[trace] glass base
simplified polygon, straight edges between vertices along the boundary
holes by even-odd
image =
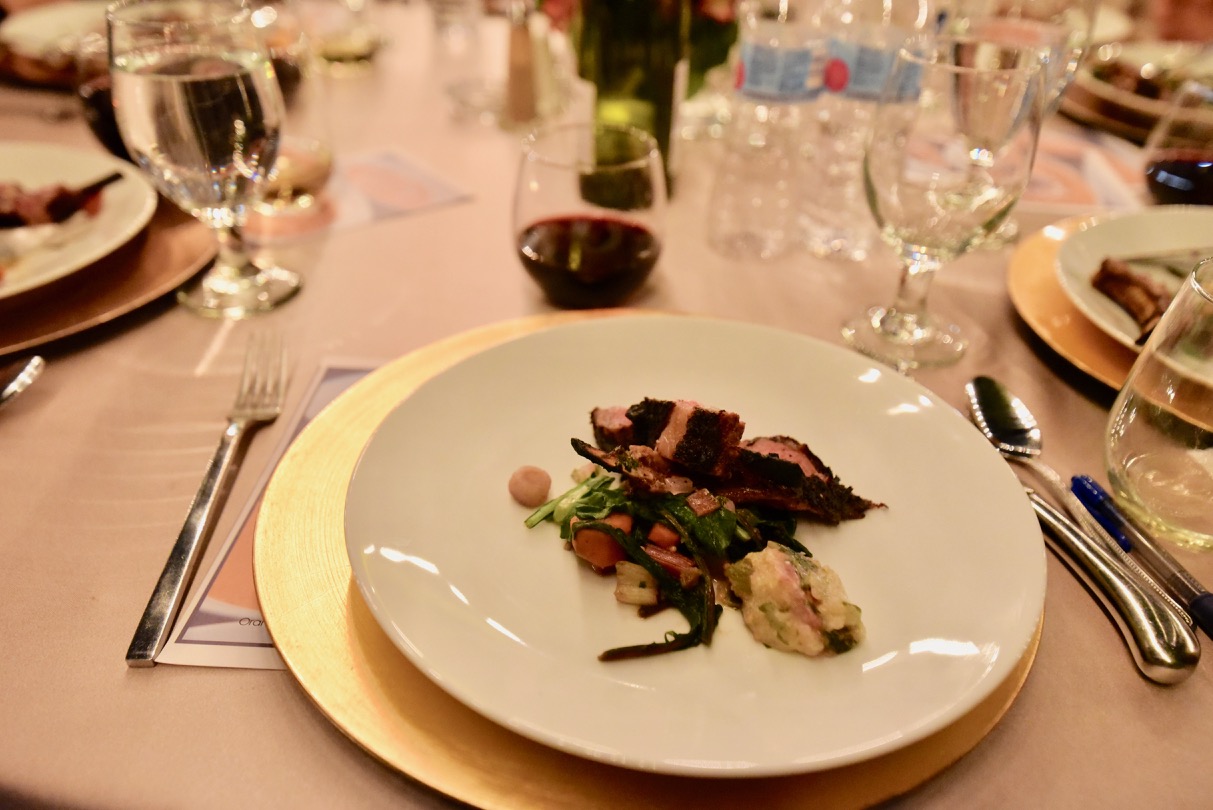
[[[952,324],[940,325],[918,316],[907,316],[885,307],[872,307],[862,316],[846,323],[842,329],[842,335],[849,345],[864,354],[893,367],[901,373],[920,367],[944,366],[957,362],[967,349],[968,341],[961,336],[959,327]]]
[[[302,281],[297,273],[278,266],[263,267],[257,266],[254,273],[242,274],[237,271],[227,271],[214,267],[177,291],[177,301],[190,310],[207,317],[238,319],[269,311],[294,296],[301,287]]]

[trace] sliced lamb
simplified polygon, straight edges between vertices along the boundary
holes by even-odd
[[[652,446],[662,456],[677,463],[691,472],[715,476],[723,475],[737,455],[738,448],[744,429],[744,424],[738,415],[730,412],[708,409],[689,401],[679,400],[673,403],[666,425]]]
[[[675,403],[670,401],[647,398],[627,408],[626,413],[633,426],[633,444],[653,447],[668,422]]]
[[[627,409],[621,405],[612,407],[596,407],[591,412],[591,424],[596,445],[601,449],[609,451],[619,447],[625,447],[636,443],[634,439],[633,423],[627,415]]]
[[[804,444],[788,437],[779,436],[753,440],[742,449],[728,477],[712,490],[731,500],[738,506],[767,506],[797,512],[822,522],[833,525],[845,520],[861,518],[870,509],[884,506],[856,495],[851,488],[840,483],[830,469]]]

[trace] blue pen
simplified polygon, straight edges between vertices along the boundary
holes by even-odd
[[[1071,481],[1072,491],[1107,531],[1123,545],[1127,541],[1129,549],[1137,554],[1156,577],[1189,613],[1197,627],[1213,638],[1213,595],[1207,590],[1162,547],[1127,518],[1115,504],[1110,495],[1096,482],[1088,476],[1074,476]]]
[[[1120,546],[1124,551],[1129,552],[1133,550],[1132,542],[1122,529],[1120,523],[1108,507],[1115,508],[1106,492],[1092,479],[1086,476],[1074,476],[1071,480],[1071,489],[1074,494],[1096,521]]]

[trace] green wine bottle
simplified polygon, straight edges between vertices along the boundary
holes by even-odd
[[[580,77],[593,85],[595,93],[594,111],[597,122],[631,125],[651,133],[657,141],[664,161],[668,185],[672,187],[677,161],[674,132],[679,103],[686,97],[691,13],[690,0],[580,0],[570,30]]]

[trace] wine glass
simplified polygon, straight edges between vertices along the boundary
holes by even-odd
[[[254,262],[242,240],[242,227],[276,160],[285,105],[263,39],[251,20],[250,9],[233,0],[124,0],[109,6],[107,14],[114,105],[120,133],[130,155],[163,195],[211,228],[219,241],[218,257],[200,279],[177,293],[179,302],[199,313],[219,317],[243,317],[269,309],[296,294],[301,282],[297,273],[271,264]]]
[[[82,115],[98,142],[114,155],[125,160],[130,160],[118,129],[112,103],[108,42],[106,36],[99,32],[91,32],[81,37],[77,43],[74,52],[73,90],[81,103]]]
[[[301,3],[296,0],[243,0],[252,9],[252,23],[261,31],[284,100],[285,117],[281,128],[278,153],[256,211],[268,216],[306,213],[320,204],[320,198],[332,175],[333,155],[325,79],[319,67],[315,41]]]
[[[624,303],[645,283],[660,255],[664,232],[667,201],[665,177],[658,144],[651,135],[634,127],[605,124],[572,123],[541,128],[525,138],[514,197],[513,228],[521,262],[554,306],[569,308],[609,307]]]
[[[1064,94],[1089,48],[1100,0],[949,0],[941,15],[940,32],[946,35],[979,37],[1012,46],[1038,47],[1045,64],[1045,118],[1051,116],[1057,109]],[[997,231],[985,240],[984,247],[997,248],[1015,240],[1019,227],[1014,218],[1008,217]]]
[[[1190,204],[1213,205],[1213,87],[1194,79],[1188,79],[1175,91],[1167,111],[1151,131],[1143,150],[1147,188],[1154,201],[1160,204]]]
[[[933,40],[916,38],[898,52],[881,101],[874,115],[872,134],[864,156],[863,173],[867,200],[884,240],[895,248],[904,267],[897,296],[890,306],[872,308],[843,326],[843,336],[853,347],[900,370],[956,362],[968,345],[958,326],[938,323],[927,311],[926,298],[937,268],[964,253],[1004,222],[1028,182],[1040,129],[1044,96],[1041,59],[1036,49],[1013,47],[983,40],[945,37]]]

